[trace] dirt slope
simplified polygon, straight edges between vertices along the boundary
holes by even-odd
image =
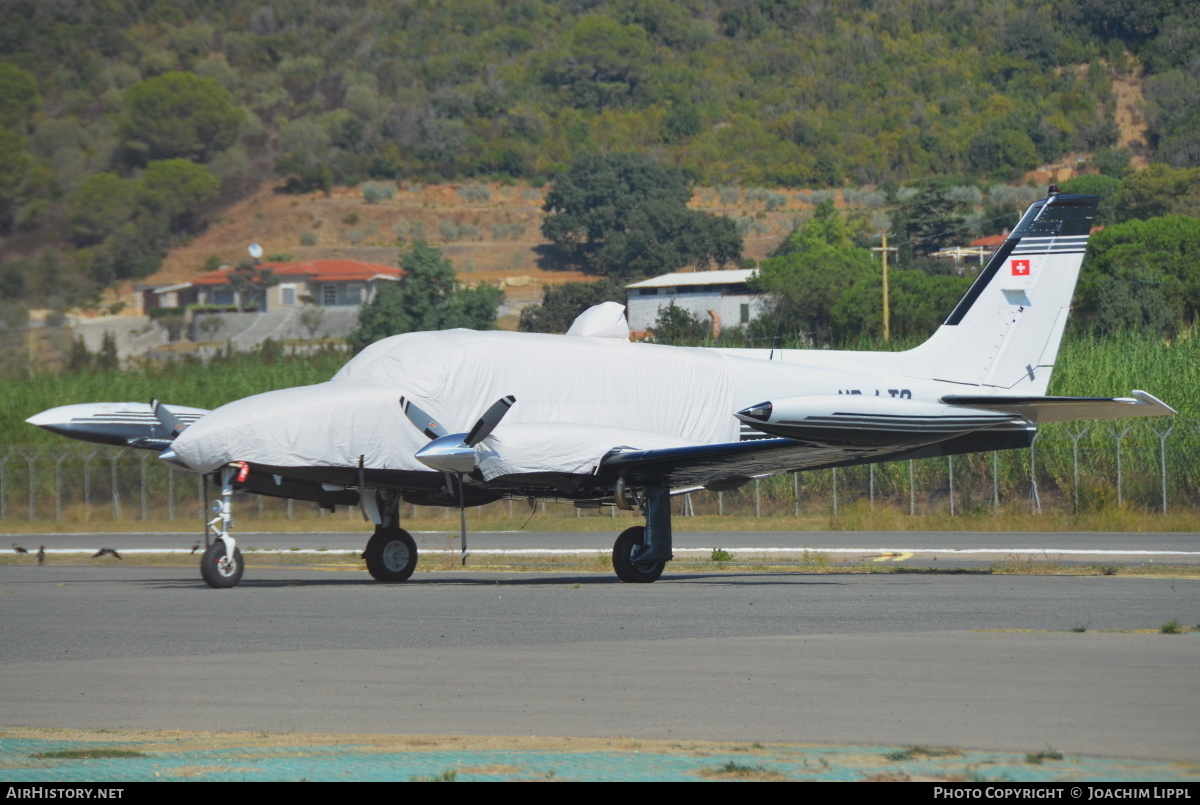
[[[305,260],[341,257],[395,266],[404,243],[418,234],[443,251],[465,282],[504,282],[509,298],[540,298],[543,285],[589,279],[577,271],[562,270],[545,260],[547,242],[541,236],[543,189],[520,185],[413,185],[402,186],[391,199],[368,204],[359,188],[340,188],[329,194],[285,195],[268,188],[226,210],[201,236],[169,253],[161,270],[142,282],[154,284],[186,281],[197,275],[211,255],[233,264],[247,258],[247,246],[258,242],[267,256],[290,255],[290,259]],[[811,211],[811,206],[786,192],[786,202],[767,212],[764,200],[744,198],[724,207],[716,190],[699,189],[690,206],[753,221],[746,239],[746,256],[764,258],[793,227],[797,217]]]

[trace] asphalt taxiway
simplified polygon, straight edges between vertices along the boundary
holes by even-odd
[[[181,567],[0,565],[1,724],[5,726],[493,735],[594,736],[907,746],[919,745],[1030,752],[1048,745],[1068,753],[1200,763],[1200,690],[1195,683],[1200,634],[1161,634],[1161,624],[1200,625],[1200,579],[1163,577],[986,575],[970,573],[852,574],[669,572],[655,585],[624,585],[608,573],[506,573],[483,570],[421,572],[402,585],[380,585],[359,569],[257,567],[251,558],[243,583],[231,590],[212,590]],[[704,534],[700,545],[733,544],[734,535]]]

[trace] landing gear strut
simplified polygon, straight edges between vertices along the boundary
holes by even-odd
[[[623,531],[615,542],[612,557],[614,571],[621,581],[629,583],[652,583],[660,577],[667,561],[673,560],[669,487],[664,486],[647,488],[642,506],[646,516],[646,527],[636,526]]]
[[[232,588],[240,582],[244,568],[242,557],[229,530],[234,526],[231,511],[231,500],[234,493],[233,480],[240,467],[223,467],[220,472],[222,488],[221,497],[212,503],[216,516],[206,524],[206,541],[209,536],[216,537],[205,551],[200,563],[201,577],[212,588]]]

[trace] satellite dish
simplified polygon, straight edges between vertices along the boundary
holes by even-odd
[[[257,260],[262,257],[263,253],[262,247],[258,243],[254,243],[250,245],[248,250],[251,257]]]

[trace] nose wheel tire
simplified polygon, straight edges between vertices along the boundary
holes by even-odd
[[[614,570],[621,581],[631,583],[651,583],[658,579],[665,567],[665,562],[634,562],[631,558],[633,550],[643,544],[645,528],[641,526],[634,526],[621,533],[614,544],[612,559]]]
[[[366,563],[368,571],[375,580],[386,582],[399,582],[408,579],[414,571],[418,560],[418,551],[414,540],[408,532],[399,528],[378,528],[370,539],[362,555]]]
[[[202,578],[212,588],[230,588],[236,586],[241,579],[244,569],[243,559],[239,549],[235,548],[232,555],[232,561],[226,556],[226,543],[222,540],[217,538],[206,550],[201,560],[200,566]]]

